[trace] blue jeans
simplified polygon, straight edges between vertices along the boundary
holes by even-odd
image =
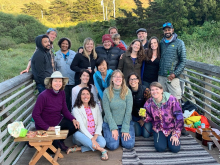
[[[45,85],[40,84],[36,84],[36,86],[39,92],[39,94],[42,92],[46,89],[45,86]]]
[[[134,147],[135,141],[134,123],[133,121],[132,121],[131,120],[130,125],[129,133],[131,137],[126,141],[124,141],[124,137],[122,137],[121,127],[123,126],[119,125],[118,126],[118,132],[119,136],[117,140],[115,140],[112,136],[112,132],[111,132],[108,124],[104,122],[103,123],[102,128],[103,126],[104,139],[105,137],[106,143],[106,147],[110,150],[114,150],[118,148],[119,146],[119,142],[121,142],[122,147],[127,148],[125,149],[130,149]]]
[[[134,123],[135,135],[136,136],[144,136],[142,137],[146,138],[150,137],[153,132],[152,131],[152,124],[151,122],[147,122],[146,124],[146,121],[142,127],[141,126],[137,121],[138,121],[142,118],[140,118],[133,116],[132,115],[132,119]]]
[[[93,149],[92,144],[92,142],[90,138],[89,138],[81,132],[79,131],[77,131],[74,135],[73,133],[73,137],[72,139],[73,143],[77,145],[77,146],[81,146],[81,152],[82,152],[91,151],[89,150],[95,151],[95,149]],[[101,148],[104,148],[106,144],[106,142],[103,136],[98,136],[96,140],[98,144],[99,144]]]
[[[176,153],[180,151],[180,145],[176,146],[174,145],[176,144],[172,145],[172,141],[170,141],[170,139],[172,135],[172,133],[167,137],[164,135],[162,131],[159,131],[159,133],[156,133],[154,130],[153,133],[154,139],[154,143],[155,149],[159,152],[164,152],[167,148],[168,147],[170,151]]]

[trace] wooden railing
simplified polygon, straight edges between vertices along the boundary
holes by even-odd
[[[219,128],[220,120],[220,71],[220,67],[204,63],[187,60],[186,68],[185,69],[181,76],[180,80],[185,83],[184,90],[183,94],[184,92],[183,98],[195,104],[199,110],[205,114],[205,115],[209,120],[212,126]]]
[[[30,127],[31,119],[31,113],[35,103],[36,97],[35,84],[32,79],[32,73],[25,73],[25,74],[17,76],[0,84],[0,129],[0,165],[7,165],[11,164],[16,157],[24,147],[25,143],[17,143],[13,142],[13,138],[7,133],[7,125],[14,121],[23,121],[24,125],[28,128]],[[184,91],[183,98],[195,104],[210,120],[211,125],[220,129],[219,125],[220,121],[219,117],[220,115],[220,67],[203,63],[196,62],[188,60],[185,69],[180,78],[182,84],[185,83],[185,86],[183,86]]]
[[[35,82],[33,82],[31,73],[25,73],[25,74],[17,76],[9,80],[3,81],[5,82],[0,83],[0,139],[0,164],[3,165],[8,165],[12,163],[12,162],[21,151],[25,144],[26,143],[17,143],[13,142],[13,137],[11,137],[8,133],[7,129],[7,125],[15,121],[23,121],[24,124],[27,129],[30,127],[30,123],[32,116],[31,117],[32,110],[34,106],[36,98],[35,93]]]

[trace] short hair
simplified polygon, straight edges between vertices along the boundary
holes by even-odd
[[[44,38],[48,38],[50,40],[48,35],[44,35],[46,34],[42,35],[42,40]]]
[[[52,86],[52,80],[56,78],[50,78],[47,86],[45,87],[48,89],[53,89]],[[62,86],[60,90],[64,90],[64,89],[66,85],[64,82],[64,79],[62,77]]]
[[[62,42],[66,40],[68,43],[69,44],[68,49],[72,48],[71,47],[71,43],[70,39],[66,38],[62,38],[58,41],[58,45],[61,49],[61,46]]]
[[[110,31],[113,29],[116,29],[118,33],[118,29],[117,28],[113,26],[114,27],[110,27],[108,30],[108,31],[110,35]]]
[[[127,79],[127,83],[129,87],[130,85],[129,84],[129,80],[132,75],[136,76],[139,81],[140,81],[140,77],[139,76],[136,72],[131,72],[133,73],[130,73]]]
[[[54,28],[49,28],[46,33],[47,34],[48,34],[53,31],[57,33],[56,34],[58,33],[56,29]]]
[[[113,34],[112,37],[112,39],[120,39],[120,34]]]
[[[108,68],[108,60],[107,62],[106,58],[101,57],[97,59],[96,63],[96,67],[98,70],[98,65],[99,67],[102,63],[103,62],[105,61],[107,65],[107,70]]]
[[[96,101],[95,103],[94,98],[93,94],[92,94],[90,89],[86,87],[83,87],[79,92],[76,99],[75,103],[73,107],[77,107],[80,108],[83,104],[82,100],[81,99],[82,91],[87,90],[90,94],[90,99],[88,103],[88,105],[92,107],[93,109],[96,105]]]
[[[163,89],[163,86],[158,82],[152,82],[150,85],[150,89],[151,91],[151,87],[157,87],[161,89]]]

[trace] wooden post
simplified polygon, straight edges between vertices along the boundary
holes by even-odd
[[[204,84],[204,88],[210,91],[212,91],[212,87],[211,87],[208,85]],[[211,80],[207,78],[203,78],[204,81],[211,84],[213,82]],[[209,112],[211,113],[211,109],[205,105],[204,104],[204,109],[205,109]],[[204,95],[207,97],[211,98],[211,94],[206,92],[204,92]],[[211,102],[209,100],[205,99],[204,98],[204,102],[209,105],[211,105]],[[207,114],[205,114],[206,117],[211,120],[211,116]],[[212,77],[212,75],[204,74],[211,77]]]
[[[189,78],[189,77],[181,75],[185,80],[190,81]],[[196,102],[194,98],[190,97],[190,99],[195,105],[196,103]],[[186,86],[190,88],[191,89],[192,89],[191,84],[190,84],[186,82]],[[193,91],[189,90],[188,93],[190,93],[190,95],[194,96]],[[185,70],[184,69],[184,74],[188,75],[187,74],[187,71]]]

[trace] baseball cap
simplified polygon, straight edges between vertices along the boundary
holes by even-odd
[[[168,27],[173,29],[173,25],[169,22],[167,22],[163,24],[163,29],[167,27]]]
[[[147,34],[147,30],[144,28],[139,28],[136,32],[137,35],[139,32],[146,32]]]

